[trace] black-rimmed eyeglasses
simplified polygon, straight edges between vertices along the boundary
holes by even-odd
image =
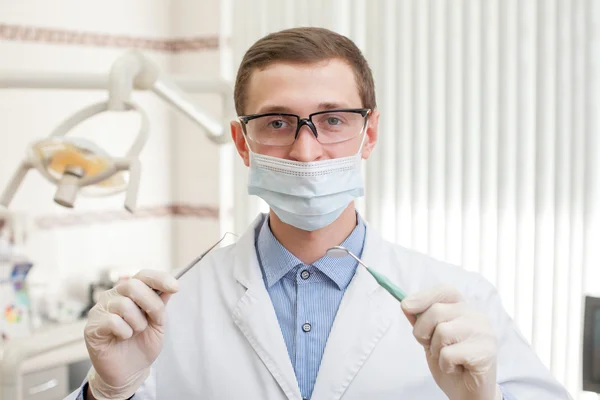
[[[294,143],[302,126],[307,125],[311,130],[317,140],[323,144],[331,144],[343,142],[354,138],[362,133],[366,125],[367,117],[371,113],[370,109],[362,108],[358,109],[341,109],[321,111],[310,114],[306,119],[295,114],[281,113],[268,113],[249,115],[239,117],[245,135],[251,140],[263,145],[278,146],[286,146]]]

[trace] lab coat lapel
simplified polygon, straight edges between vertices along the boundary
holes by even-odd
[[[392,319],[390,312],[389,294],[383,290],[363,267],[359,266],[355,275],[344,295],[327,342],[312,396],[312,400],[334,400],[340,398],[374,349],[391,325]],[[373,229],[368,229],[362,258],[366,265],[373,266],[380,266],[378,254],[383,241]],[[401,312],[399,306],[396,311]]]
[[[237,281],[246,288],[244,295],[240,298],[233,310],[233,319],[250,344],[284,392],[288,399],[301,399],[301,395],[296,378],[270,297],[266,289],[258,263],[255,247],[255,234],[257,225],[262,222],[263,217],[259,216],[249,230],[241,237],[236,246],[234,274]]]

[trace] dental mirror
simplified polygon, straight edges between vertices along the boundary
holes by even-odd
[[[335,246],[330,248],[326,251],[326,255],[333,258],[342,258],[349,255],[353,258],[369,272],[375,279],[380,286],[381,286],[400,302],[406,297],[405,293],[387,277],[370,268],[358,257],[348,249],[342,246]]]
[[[349,250],[340,246],[335,246],[331,248],[330,248],[326,251],[326,255],[330,257],[337,258],[342,258],[348,255],[349,255]]]

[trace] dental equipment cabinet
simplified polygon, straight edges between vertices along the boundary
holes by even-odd
[[[105,90],[109,93],[106,101],[87,106],[68,118],[47,137],[33,143],[28,147],[24,158],[7,183],[0,183],[0,210],[5,214],[10,214],[9,206],[29,170],[36,169],[47,181],[56,186],[54,201],[61,206],[73,209],[77,195],[104,196],[125,193],[125,210],[135,212],[141,172],[138,156],[149,137],[149,124],[147,115],[132,99],[133,91],[150,91],[198,125],[214,145],[229,143],[227,128],[233,114],[232,85],[225,80],[163,74],[156,64],[139,51],[133,50],[125,53],[115,61],[107,74],[59,72],[9,71],[0,69],[0,89],[34,89]],[[27,336],[14,338],[0,345],[0,400],[49,400],[62,399],[81,383],[90,366],[83,335],[85,319],[42,329]],[[83,138],[67,136],[69,131],[87,118],[106,111],[138,112],[141,116],[140,129],[127,153],[121,157],[112,157],[97,144]],[[223,118],[214,118],[197,106],[190,97],[190,93],[210,93],[220,95],[223,103]]]

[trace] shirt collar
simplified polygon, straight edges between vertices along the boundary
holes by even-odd
[[[304,265],[300,260],[286,249],[274,236],[269,225],[269,218],[267,214],[257,235],[256,246],[259,261],[267,287],[271,287],[281,279],[290,271],[299,265]],[[352,257],[334,258],[325,256],[312,264],[322,272],[337,285],[340,290],[344,290],[349,284],[356,271],[357,263]],[[366,231],[366,226],[359,213],[357,213],[357,224],[351,233],[340,245],[346,248],[360,258],[362,253]]]

